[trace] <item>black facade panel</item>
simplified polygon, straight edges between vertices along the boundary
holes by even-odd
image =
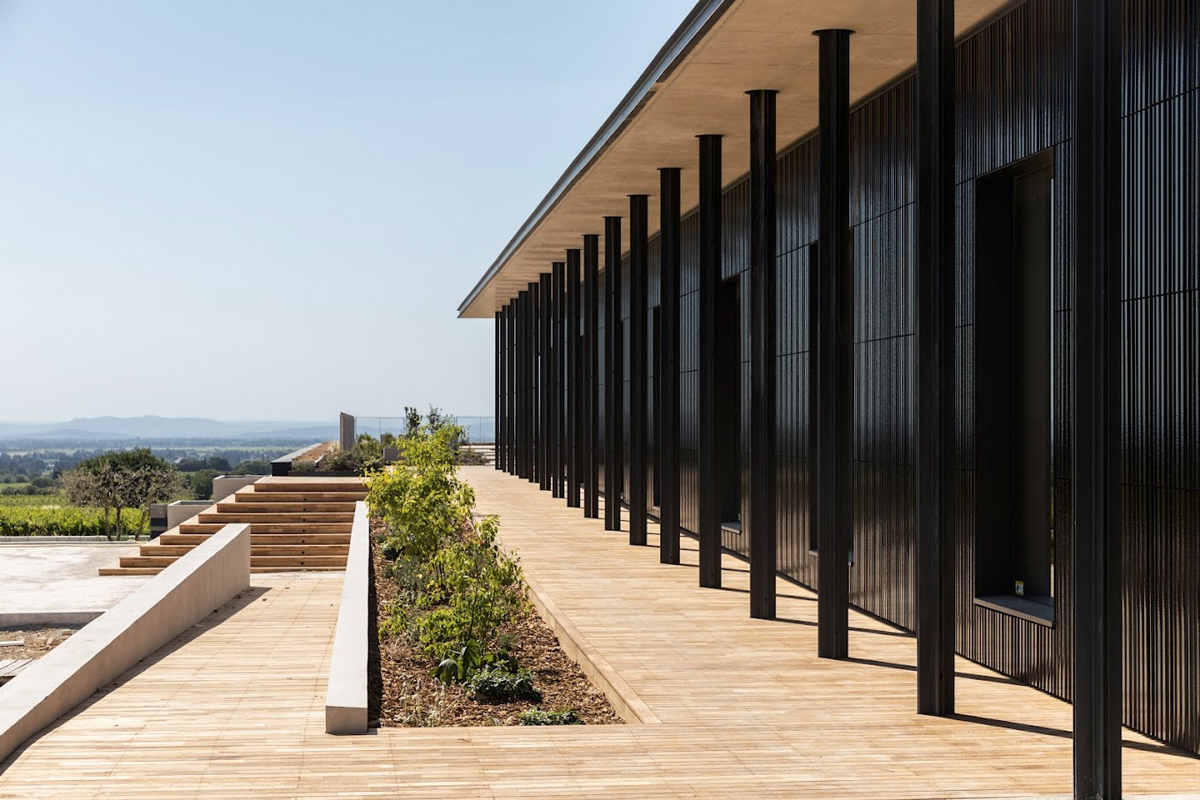
[[[1073,316],[1072,187],[1072,6],[1068,0],[1028,0],[957,46],[955,514],[957,652],[1061,698],[1071,698]],[[1126,7],[1124,143],[1123,450],[1125,724],[1150,735],[1200,753],[1200,447],[1200,137],[1200,9],[1192,0],[1127,0]],[[1055,171],[1052,207],[1053,376],[1053,627],[976,605],[976,383],[976,345],[992,332],[975,329],[976,180],[1051,147]],[[914,83],[909,77],[853,111],[851,118],[851,213],[855,287],[854,529],[851,603],[909,631],[915,626],[916,446],[915,150]],[[781,574],[819,590],[809,522],[811,461],[809,281],[817,236],[817,147],[813,137],[792,147],[778,158],[777,299],[777,401],[778,563]],[[698,527],[698,226],[694,213],[681,222],[680,329],[680,522],[692,534]],[[740,392],[742,464],[749,464],[749,194],[744,181],[724,192],[721,278],[741,282],[740,385],[722,389]],[[648,274],[650,327],[657,296],[658,247],[652,242]],[[745,537],[726,531],[723,546],[747,555]],[[629,316],[627,263],[622,296],[622,319]]]

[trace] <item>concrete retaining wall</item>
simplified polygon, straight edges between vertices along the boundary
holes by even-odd
[[[371,565],[369,524],[366,504],[360,500],[356,505],[344,583],[333,646],[326,698],[326,732],[332,734],[362,734],[368,731],[368,657],[369,635],[369,584]]]
[[[255,483],[264,477],[263,475],[227,476],[222,475],[213,479],[212,503],[216,503],[225,500],[239,490]]]
[[[0,762],[6,758],[24,742],[116,678],[220,607],[250,585],[250,533],[248,524],[229,525],[184,556],[27,669],[0,690]]]

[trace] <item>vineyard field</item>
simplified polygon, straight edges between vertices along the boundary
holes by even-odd
[[[104,534],[104,515],[102,509],[74,507],[64,495],[40,495],[34,496],[18,495],[0,496],[0,536],[87,536]],[[121,513],[121,538],[133,538],[141,528],[144,510],[128,509]]]

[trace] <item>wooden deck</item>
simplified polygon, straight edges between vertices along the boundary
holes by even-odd
[[[254,576],[256,588],[100,694],[0,767],[0,797],[405,797],[656,796],[884,798],[1065,796],[1071,792],[1069,706],[965,661],[959,661],[959,718],[945,721],[915,715],[914,640],[862,615],[852,615],[851,662],[817,660],[814,596],[781,581],[779,614],[788,621],[748,620],[746,565],[727,557],[724,591],[699,590],[694,566],[662,567],[655,547],[629,548],[624,533],[610,533],[535,487],[486,467],[467,470],[483,512],[501,514],[504,541],[520,552],[525,568],[662,724],[558,728],[387,729],[365,737],[333,737],[323,734],[323,691],[341,578],[336,574]],[[1125,749],[1126,792],[1132,797],[1200,793],[1200,760],[1128,732]],[[695,563],[695,545],[685,540],[685,557]]]

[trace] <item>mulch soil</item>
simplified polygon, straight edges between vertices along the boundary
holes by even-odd
[[[540,703],[524,701],[492,704],[475,701],[460,684],[444,685],[429,674],[433,664],[412,645],[399,637],[379,639],[378,670],[372,669],[373,717],[384,727],[471,726],[518,725],[517,715],[529,708],[557,711],[573,710],[587,724],[622,724],[604,694],[593,686],[576,663],[563,652],[556,636],[534,610],[529,609],[507,630],[517,641],[512,652],[521,667],[532,670],[534,687],[543,695]],[[372,542],[377,616],[380,624],[386,619],[386,610],[395,598],[395,584],[383,574],[386,563],[380,554],[377,539],[386,530],[381,520],[372,519]]]
[[[23,645],[10,645],[0,646],[0,661],[15,659],[40,658],[78,631],[73,628],[41,628],[17,630],[0,629],[0,642],[23,641]]]

